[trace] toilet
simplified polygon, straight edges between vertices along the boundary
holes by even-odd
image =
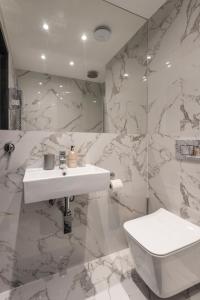
[[[127,234],[129,246],[134,259],[136,271],[153,292],[158,296],[162,298],[168,298],[200,282],[200,227],[199,227],[164,209],[159,209],[159,210],[149,215],[145,216],[129,221],[124,224],[124,228]]]

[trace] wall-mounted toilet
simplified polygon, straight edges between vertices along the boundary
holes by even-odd
[[[129,221],[124,224],[124,228],[127,233],[129,245],[134,259],[136,270],[141,277],[155,294],[162,298],[170,297],[200,282],[200,227],[197,226],[171,213],[164,209],[161,209],[149,215]]]

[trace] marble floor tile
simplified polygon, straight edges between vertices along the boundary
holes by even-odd
[[[64,272],[56,274],[55,275],[31,282],[20,287],[0,294],[0,300],[159,300],[159,298],[153,294],[137,274],[134,268],[134,264],[128,248],[126,249],[95,260],[69,269]],[[200,287],[197,286],[169,299],[167,300],[196,300],[200,299]]]

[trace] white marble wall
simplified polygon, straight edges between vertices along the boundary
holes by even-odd
[[[29,281],[62,271],[71,266],[94,259],[127,247],[122,225],[124,221],[145,214],[146,206],[147,182],[146,178],[147,174],[147,148],[145,136],[133,135],[102,134],[88,133],[40,132],[0,131],[0,258],[0,292]],[[121,178],[125,187],[117,193],[113,194],[107,191],[77,197],[72,205],[73,215],[73,227],[72,234],[63,235],[63,218],[57,207],[50,207],[46,202],[24,205],[23,200],[23,189],[22,180],[26,166],[42,166],[44,143],[57,155],[60,149],[69,149],[71,144],[76,145],[77,151],[85,156],[87,162],[101,166],[115,172],[117,178]],[[4,153],[3,146],[7,141],[12,141],[16,146],[15,152],[9,157]]]
[[[146,134],[147,118],[147,92],[146,69],[147,39],[148,35],[147,32],[147,23],[138,32],[123,48],[108,64],[106,67],[106,74],[105,85],[106,89],[105,104],[104,111],[105,109],[104,128],[104,132],[112,132],[119,133],[123,132],[129,134]]]
[[[67,78],[27,71],[21,71],[17,70],[18,86],[23,92],[22,113],[22,130],[61,130],[81,132],[103,132],[103,112],[104,90],[104,85],[105,84]]]
[[[130,80],[120,79],[119,75],[116,80],[116,84],[110,85],[110,104],[106,108],[112,112],[116,109],[111,119],[107,114],[108,129],[119,133],[112,134],[35,132],[0,132],[0,258],[0,291],[54,273],[59,272],[68,267],[125,248],[126,244],[121,226],[124,221],[144,214],[146,206],[145,199],[147,191],[147,167],[146,162],[147,158],[146,135],[126,135],[134,127],[134,132],[143,131],[146,118],[141,117],[142,123],[137,127],[131,126],[124,126],[122,121],[126,119],[126,113],[121,113],[118,109],[124,99],[117,98],[120,91],[126,91]],[[200,225],[200,164],[190,162],[180,162],[175,159],[175,139],[180,138],[195,138],[200,139],[200,86],[199,82],[200,74],[200,39],[199,30],[200,0],[170,0],[156,13],[149,23],[149,54],[153,58],[149,61],[148,74],[148,110],[145,103],[141,102],[144,111],[148,111],[148,170],[150,206],[151,211],[160,207],[164,207]],[[62,217],[56,207],[49,207],[47,203],[24,205],[22,197],[22,180],[25,166],[38,166],[42,164],[42,145],[47,144],[57,154],[60,148],[69,147],[72,143],[76,145],[79,152],[85,155],[87,161],[112,170],[124,183],[124,189],[115,195],[105,192],[77,197],[73,205],[74,217],[72,234],[64,236],[62,230]],[[13,141],[16,145],[16,150],[9,160],[4,154],[3,146],[6,141]],[[118,74],[122,74],[130,64],[123,64],[123,55],[120,63],[118,61]],[[178,296],[172,299],[198,299],[198,293],[193,297],[186,293],[180,297]],[[115,77],[110,68],[110,79]],[[143,62],[144,52],[139,59]],[[146,75],[141,70],[141,76]]]
[[[185,139],[189,138],[200,139],[200,58],[200,38],[199,31],[200,21],[199,17],[200,13],[200,0],[173,0],[166,3],[154,16],[150,21],[149,26],[149,52],[152,57],[149,67],[148,89],[149,97],[149,115],[148,119],[149,143],[149,184],[151,204],[152,211],[161,206],[162,206],[181,215],[185,218],[189,218],[194,222],[200,224],[200,167],[199,163],[187,162],[180,162],[175,159],[175,139],[180,138]]]
[[[113,89],[112,83],[108,81],[108,87],[114,91],[116,98],[111,99],[108,106],[108,111],[114,108],[115,125],[107,128],[107,132],[116,132],[111,134],[89,133],[66,133],[66,131],[88,131],[99,132],[103,130],[102,113],[102,97],[104,90],[100,84],[90,83],[30,72],[19,71],[18,76],[18,85],[24,92],[22,124],[23,131],[0,131],[0,259],[0,292],[46,276],[54,273],[61,272],[69,267],[100,257],[127,247],[125,236],[122,227],[124,221],[146,214],[147,180],[147,155],[146,126],[146,82],[142,81],[145,74],[143,61],[146,49],[146,33],[143,29],[135,42],[124,48],[124,52],[121,57],[113,67],[115,80]],[[42,166],[44,144],[48,145],[51,151],[57,153],[62,149],[70,148],[71,143],[75,145],[79,153],[85,156],[87,162],[93,163],[115,172],[117,178],[121,178],[125,188],[114,194],[107,191],[77,197],[72,205],[73,215],[73,227],[72,234],[63,235],[63,218],[57,206],[51,207],[45,202],[27,205],[23,204],[23,189],[22,180],[26,166]],[[17,146],[15,151],[10,158],[4,154],[3,145],[10,140]],[[129,79],[121,79],[122,70],[129,72]],[[144,42],[142,53],[138,48],[140,41]],[[123,61],[127,64],[123,69]],[[35,131],[41,129],[50,131]]]

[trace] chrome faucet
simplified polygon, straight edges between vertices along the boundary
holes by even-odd
[[[60,151],[59,154],[59,168],[62,169],[66,169],[66,152],[64,151]]]

